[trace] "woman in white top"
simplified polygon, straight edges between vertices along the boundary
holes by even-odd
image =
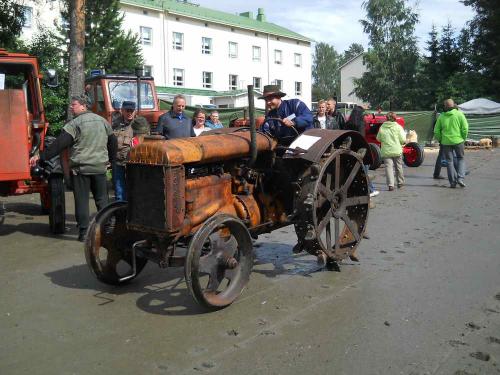
[[[196,109],[193,115],[192,124],[193,122],[193,128],[196,136],[199,136],[202,132],[211,130],[210,128],[206,127],[205,126],[206,115],[204,111],[201,109]]]

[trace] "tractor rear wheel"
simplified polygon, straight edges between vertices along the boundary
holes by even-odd
[[[372,143],[369,143],[369,147],[372,157],[372,163],[369,168],[370,170],[374,170],[378,169],[381,165],[382,163],[382,159],[380,147],[376,144]]]
[[[404,147],[403,152],[403,159],[405,164],[409,167],[418,167],[423,163],[424,159],[424,151],[423,147],[419,144],[415,142],[410,142]]]
[[[364,170],[361,156],[355,152],[348,149],[336,149],[330,156],[325,158],[313,169],[319,172],[306,178],[305,183],[302,187],[299,199],[299,212],[302,212],[299,222],[294,225],[299,239],[297,250],[305,250],[314,255],[326,255],[327,266],[334,265],[336,261],[353,256],[357,247],[362,239],[367,223],[370,199],[368,189],[368,181]]]

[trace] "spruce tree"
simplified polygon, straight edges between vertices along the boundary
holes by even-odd
[[[120,11],[120,4],[118,0],[86,0],[85,5],[86,13],[85,68],[87,74],[93,69],[97,69],[104,68],[107,73],[116,73],[126,71],[133,72],[136,67],[143,66],[142,52],[139,37],[131,31],[125,31],[123,28],[123,20],[124,16]],[[63,12],[63,16],[67,19],[67,12]]]
[[[25,18],[24,13],[24,7],[16,1],[10,0],[2,0],[0,3],[0,48],[4,48],[10,50],[14,50],[19,44],[18,38],[21,33]]]
[[[464,4],[473,7],[476,12],[475,16],[469,25],[473,33],[473,47],[477,56],[475,60],[477,64],[476,68],[482,73],[488,83],[486,90],[489,97],[500,102],[500,7],[497,0],[463,0]]]

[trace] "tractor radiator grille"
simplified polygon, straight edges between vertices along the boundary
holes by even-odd
[[[165,213],[165,188],[164,167],[160,166],[153,166],[134,164],[128,164],[126,171],[127,189],[128,211],[128,224],[135,229],[143,230],[164,231],[166,226]]]
[[[127,215],[129,228],[136,230],[150,232],[166,232],[171,233],[179,230],[183,223],[185,212],[185,174],[183,166],[173,167],[156,166],[136,164],[128,164],[126,173],[127,181],[128,215]]]

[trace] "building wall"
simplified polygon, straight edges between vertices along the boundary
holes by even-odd
[[[288,94],[286,98],[298,97],[310,106],[311,102],[311,43],[261,33],[174,15],[156,10],[121,4],[121,9],[124,15],[124,28],[140,35],[141,26],[152,28],[152,45],[142,45],[144,65],[151,66],[156,85],[161,86],[174,86],[173,77],[173,68],[184,69],[184,87],[192,89],[204,89],[202,81],[202,72],[212,72],[212,87],[206,90],[229,91],[229,74],[238,75],[238,89],[245,89],[247,84],[253,84],[253,77],[261,78],[261,91],[265,85],[274,83],[277,78],[283,82],[282,91]],[[55,21],[60,21],[60,0],[25,0],[26,5],[33,4],[33,26],[37,21],[51,27]],[[173,32],[183,33],[184,41],[182,50],[173,49]],[[202,37],[212,38],[212,55],[202,54]],[[229,58],[229,42],[236,42],[238,46],[238,57]],[[254,61],[252,55],[252,46],[261,47],[261,61]],[[28,39],[39,29],[35,27],[23,29],[23,36]],[[282,50],[282,64],[276,64],[274,50]],[[301,55],[302,63],[300,67],[296,67],[294,61],[295,52]],[[302,88],[301,95],[295,95],[295,82],[301,82]],[[262,107],[263,103],[257,102],[257,106]]]
[[[136,7],[122,5],[125,16],[125,26],[138,34],[141,26],[152,27],[152,45],[143,45],[145,65],[153,66],[153,75],[157,84],[163,86],[173,86],[173,69],[184,69],[184,86],[190,88],[203,89],[202,72],[212,72],[213,84],[210,90],[223,91],[229,90],[229,74],[238,75],[238,89],[243,89],[249,84],[253,84],[253,77],[261,77],[261,91],[264,85],[271,84],[276,79],[283,80],[283,90],[290,97],[299,97],[310,105],[311,97],[311,50],[310,43],[300,42],[293,40],[231,27],[169,14],[164,16],[159,12],[147,10],[148,15],[144,15],[144,10]],[[183,50],[173,49],[173,32],[183,33]],[[212,38],[212,54],[202,54],[202,37]],[[229,42],[235,42],[238,46],[238,54],[236,58],[229,58]],[[252,50],[253,45],[261,48],[261,61],[253,61]],[[282,50],[282,64],[275,64],[274,57],[274,49]],[[302,96],[295,96],[295,81],[302,82]],[[301,54],[302,66],[296,68],[294,61],[294,53]]]
[[[31,14],[31,20],[27,19],[22,31],[21,38],[25,41],[29,42],[33,36],[39,33],[42,27],[51,29],[55,28],[55,25],[59,25],[61,21],[61,2],[57,0],[19,0],[16,2],[21,4],[27,8],[27,14]]]
[[[341,68],[341,102],[352,102],[360,104],[366,104],[362,100],[352,93],[354,89],[354,84],[353,80],[356,78],[361,78],[364,72],[368,71],[363,63],[363,54],[358,56],[346,64]]]

